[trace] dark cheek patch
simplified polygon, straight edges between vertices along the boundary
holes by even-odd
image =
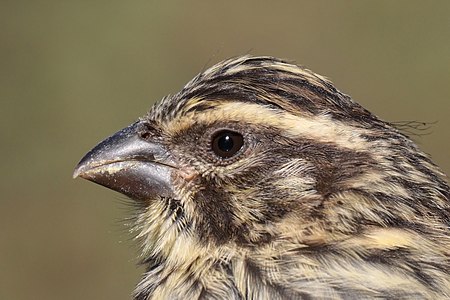
[[[198,192],[194,198],[194,202],[198,213],[200,214],[198,219],[200,239],[202,241],[213,241],[219,244],[225,243],[231,240],[237,233],[237,229],[233,223],[233,209],[231,206],[229,196],[223,191],[218,189],[211,185],[205,184],[206,188]]]
[[[312,214],[313,205],[310,199],[302,199],[301,193],[293,193],[293,190],[285,190],[272,184],[281,176],[273,172],[295,159],[302,159],[313,165],[315,169],[307,170],[303,173],[292,175],[302,177],[314,177],[316,184],[315,189],[318,193],[314,198],[314,206],[318,203],[317,196],[325,199],[329,196],[346,188],[343,183],[347,180],[374,168],[376,164],[368,153],[352,151],[340,148],[330,143],[319,143],[313,140],[306,139],[293,141],[284,137],[278,129],[267,127],[255,128],[241,124],[243,132],[252,131],[250,143],[243,154],[237,159],[246,159],[252,156],[258,156],[257,160],[248,159],[248,165],[240,165],[239,169],[233,170],[233,175],[226,179],[226,183],[206,177],[199,176],[198,172],[182,174],[189,181],[195,178],[195,184],[198,188],[193,200],[201,241],[213,241],[222,244],[232,240],[237,241],[246,241],[253,225],[235,221],[241,206],[246,206],[248,193],[244,192],[250,188],[255,190],[252,201],[260,202],[258,215],[263,219],[255,221],[259,224],[276,222],[292,211],[297,210],[303,211],[305,215]],[[184,150],[190,157],[186,164],[200,163],[204,165],[215,164],[207,158],[210,144],[205,142],[201,135],[208,129],[197,123],[186,132],[174,138],[173,143]],[[231,198],[240,199],[237,203]],[[307,202],[309,207],[303,207]]]
[[[377,164],[369,153],[351,151],[339,148],[333,145],[316,143],[311,142],[306,144],[301,148],[306,149],[299,153],[299,156],[312,162],[316,167],[313,175],[316,179],[316,189],[322,196],[326,197],[342,190],[346,188],[343,184],[345,181],[363,174],[365,172],[370,172],[377,168]]]

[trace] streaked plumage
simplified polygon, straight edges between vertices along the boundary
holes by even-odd
[[[450,299],[450,190],[444,174],[411,140],[390,124],[381,120],[340,92],[326,79],[308,70],[271,57],[255,57],[245,56],[221,62],[193,79],[179,93],[165,98],[151,108],[150,112],[126,129],[100,144],[81,161],[75,174],[119,191],[133,198],[139,206],[134,231],[142,245],[142,261],[148,268],[135,292],[135,299],[364,299],[368,298],[397,299]],[[242,135],[243,145],[229,157],[222,158],[213,147],[223,147],[232,134]]]

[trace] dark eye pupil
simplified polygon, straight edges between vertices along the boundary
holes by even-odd
[[[236,132],[224,130],[215,134],[212,141],[212,149],[216,155],[222,158],[228,158],[232,156],[238,152],[242,148],[243,144],[243,136]]]
[[[218,148],[222,151],[228,152],[232,150],[234,145],[233,140],[229,135],[222,135],[224,136],[220,136],[218,142]]]

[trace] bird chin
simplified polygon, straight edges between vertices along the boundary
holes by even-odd
[[[173,197],[173,193],[171,180],[173,169],[174,168],[153,162],[133,160],[121,161],[106,162],[91,168],[78,175],[83,178],[101,185],[123,194],[135,200],[145,201],[153,198],[157,196],[162,197]]]

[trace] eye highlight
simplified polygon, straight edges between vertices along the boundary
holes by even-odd
[[[213,135],[212,141],[212,145],[211,146],[214,153],[221,158],[229,158],[236,154],[242,147],[244,143],[243,137],[240,133],[228,130],[222,130]]]

